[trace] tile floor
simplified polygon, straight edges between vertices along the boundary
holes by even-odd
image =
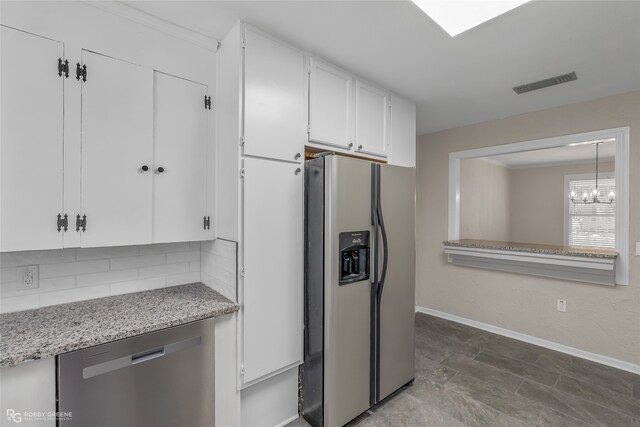
[[[416,376],[413,384],[378,406],[357,422],[358,427],[441,426],[451,427],[464,426],[508,427],[541,426],[593,426],[640,427],[640,376],[557,352],[438,318],[418,313],[416,317]],[[307,427],[305,420],[298,419],[287,427]]]

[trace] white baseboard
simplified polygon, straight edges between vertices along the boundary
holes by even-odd
[[[574,356],[589,360],[640,375],[640,365],[635,364],[623,361],[610,357],[590,352],[561,344],[521,333],[489,324],[461,317],[443,312],[420,306],[416,306],[416,312],[427,314],[480,329],[496,334],[504,336]]]

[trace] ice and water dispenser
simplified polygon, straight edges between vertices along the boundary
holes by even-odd
[[[340,270],[339,285],[344,285],[369,279],[369,231],[358,231],[356,232],[343,232],[339,234],[340,260]]]

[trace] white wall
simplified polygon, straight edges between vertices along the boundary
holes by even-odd
[[[503,241],[510,241],[510,178],[508,169],[483,159],[462,159],[460,166],[460,239],[498,240]]]
[[[640,366],[640,257],[632,256],[630,260],[630,285],[610,287],[456,266],[448,263],[441,242],[447,239],[448,222],[448,157],[450,152],[630,125],[630,255],[634,252],[635,241],[640,241],[640,91],[624,94],[474,125],[419,137],[417,147],[417,266],[416,301],[417,305],[485,323],[635,364]],[[556,299],[567,300],[567,313],[556,311]]]

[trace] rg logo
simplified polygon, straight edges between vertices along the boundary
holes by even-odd
[[[22,420],[22,414],[12,409],[7,409],[6,414],[8,420],[11,420],[16,423],[20,423]]]

